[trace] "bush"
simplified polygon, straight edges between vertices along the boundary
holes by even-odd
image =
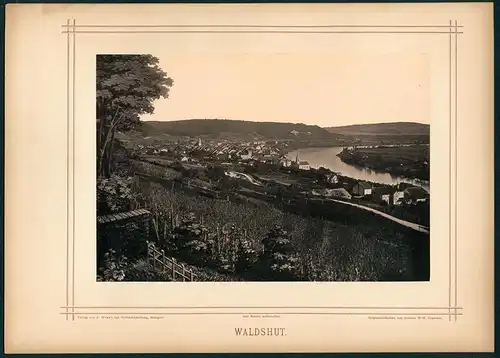
[[[161,281],[172,281],[165,273],[161,272],[156,269],[144,259],[139,259],[132,264],[127,268],[124,281],[144,282]]]
[[[134,198],[131,186],[132,188],[133,179],[130,177],[122,177],[114,174],[109,178],[105,178],[101,177],[97,179],[97,203],[98,215],[104,215],[115,212],[126,211],[130,208],[131,203]]]
[[[123,281],[125,277],[125,271],[127,267],[128,263],[127,259],[124,255],[118,256],[116,254],[116,250],[110,249],[104,255],[104,267],[100,268],[98,272],[99,274],[97,278],[98,281],[105,281],[110,282],[119,281]]]

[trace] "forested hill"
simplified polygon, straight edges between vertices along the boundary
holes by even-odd
[[[165,122],[155,121],[146,121],[141,123],[141,131],[146,135],[153,135],[162,133],[174,136],[188,136],[192,137],[203,136],[219,137],[228,135],[246,137],[255,137],[265,139],[272,139],[323,140],[325,141],[334,140],[338,137],[342,137],[325,129],[315,125],[269,122],[257,122],[237,120],[205,119],[190,119],[192,120],[172,121]]]
[[[372,135],[385,136],[402,136],[400,135],[409,136],[407,135],[416,136],[430,136],[430,125],[426,124],[410,122],[395,122],[393,123],[384,123],[366,124],[331,127],[325,128],[331,132],[345,135],[362,136]]]

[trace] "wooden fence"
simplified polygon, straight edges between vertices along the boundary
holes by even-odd
[[[154,243],[147,242],[147,260],[154,268],[158,268],[165,273],[170,273],[172,277],[172,281],[176,281],[176,277],[185,281],[195,281],[196,275],[192,270],[186,268],[184,264],[180,264],[176,262],[174,258],[170,258],[165,256],[164,250],[159,250],[155,247]]]

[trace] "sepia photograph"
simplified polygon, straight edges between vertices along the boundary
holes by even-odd
[[[5,203],[5,352],[10,353],[165,353],[490,352],[494,350],[494,166],[493,5],[486,3],[426,4],[7,4],[5,11],[5,158],[6,178]],[[36,93],[27,106],[26,94]]]
[[[182,56],[159,54],[100,54],[96,56],[96,104],[97,282],[200,281],[428,281],[430,276],[430,138],[428,64],[426,56],[409,57],[385,55],[371,57],[308,55],[294,53]]]

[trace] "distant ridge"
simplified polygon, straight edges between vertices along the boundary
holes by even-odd
[[[405,135],[426,136],[430,136],[430,125],[426,124],[411,122],[395,122],[391,123],[384,123],[366,124],[352,125],[324,128],[332,133],[336,133],[344,135],[379,135],[390,136]]]
[[[162,133],[174,136],[187,136],[191,137],[204,136],[218,137],[222,135],[227,136],[247,136],[259,137],[266,139],[331,140],[335,140],[338,136],[334,133],[316,125],[308,125],[300,123],[258,122],[238,120],[218,119],[187,119],[189,120],[171,121],[144,121],[141,125],[141,131],[146,135],[152,135]]]

